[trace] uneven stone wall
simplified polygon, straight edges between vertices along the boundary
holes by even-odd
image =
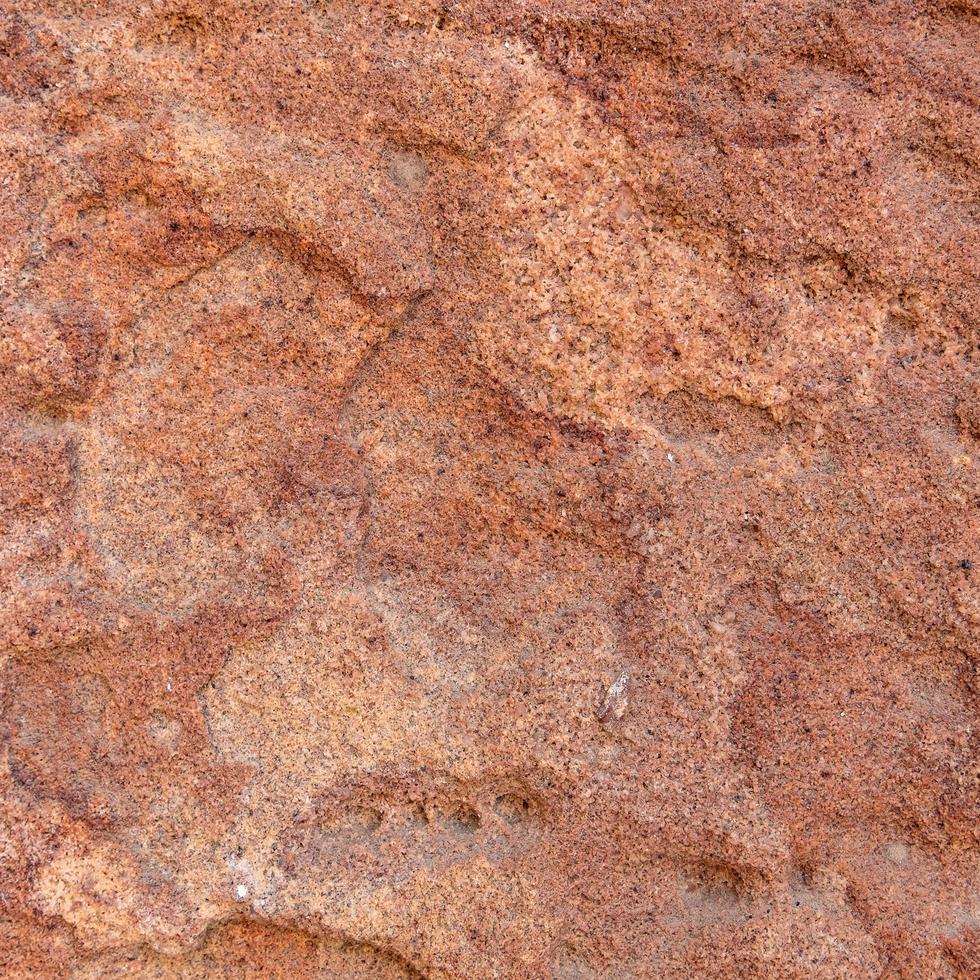
[[[961,978],[980,978],[980,482],[980,370],[980,11],[975,0],[680,0],[0,0],[0,977],[101,978]]]

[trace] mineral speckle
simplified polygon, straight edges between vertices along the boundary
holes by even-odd
[[[980,975],[980,533],[977,459],[980,452],[980,13],[975,2],[536,0],[0,0],[0,976],[18,978],[718,978],[976,980]]]

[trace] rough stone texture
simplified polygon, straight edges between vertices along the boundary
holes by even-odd
[[[15,978],[952,978],[980,978],[980,598],[978,309],[980,305],[980,11],[975,0],[684,0],[676,4],[614,0],[1,0],[0,5],[0,976]]]

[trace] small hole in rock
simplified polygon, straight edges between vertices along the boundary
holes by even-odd
[[[377,810],[368,806],[352,806],[342,812],[333,816],[326,821],[327,826],[333,831],[363,832],[368,833],[378,829],[382,821],[382,814]]]
[[[517,794],[505,794],[498,797],[494,802],[493,807],[498,816],[505,822],[513,826],[519,825],[526,822],[534,816],[534,808],[529,800]]]
[[[443,825],[454,832],[467,833],[474,833],[480,826],[481,820],[476,810],[464,803],[449,805],[440,812],[440,818]]]
[[[408,810],[406,822],[411,826],[416,827],[422,827],[427,825],[429,821],[424,806],[420,803],[413,803]]]

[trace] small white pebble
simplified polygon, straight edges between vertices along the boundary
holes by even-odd
[[[165,684],[165,688],[168,693],[173,691],[172,690],[172,684],[171,680],[168,679]]]
[[[670,452],[669,452],[665,455],[667,455],[667,460],[672,463],[676,460],[675,459],[674,455]]]
[[[614,682],[608,689],[603,703],[598,711],[598,717],[601,722],[606,723],[622,719],[626,712],[628,705],[627,689],[629,682],[629,672],[624,670],[619,675]]]
[[[236,895],[239,900],[243,900],[247,897],[248,893],[248,889],[246,885],[242,884],[238,884],[236,887]]]

